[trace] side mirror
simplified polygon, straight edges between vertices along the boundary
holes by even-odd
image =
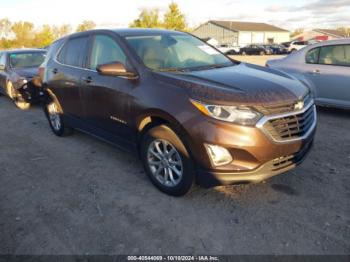
[[[5,69],[5,65],[4,64],[0,64],[0,70],[4,70]]]
[[[135,72],[129,71],[126,68],[122,63],[118,62],[111,62],[113,63],[101,64],[103,65],[98,65],[96,69],[99,73],[103,75],[114,76],[126,77],[127,78],[134,79],[138,78],[138,76]]]

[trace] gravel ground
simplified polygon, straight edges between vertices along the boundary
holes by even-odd
[[[136,156],[123,152],[84,134],[77,132],[67,138],[59,138],[53,135],[40,108],[34,107],[26,111],[20,111],[6,98],[0,96],[0,254],[194,254],[350,254],[350,115],[348,111],[318,108],[319,124],[314,148],[306,161],[298,168],[288,173],[255,185],[228,186],[209,189],[197,188],[189,195],[181,198],[173,198],[159,192],[148,180]]]
[[[248,56],[250,55],[245,56],[239,55],[232,55],[234,56],[230,56],[230,57],[239,61],[256,64],[263,66],[265,66],[267,60],[278,59],[285,57],[285,55],[268,55],[260,56],[254,55]]]

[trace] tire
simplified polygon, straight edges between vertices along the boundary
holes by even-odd
[[[291,52],[292,53],[296,52],[298,50],[296,49],[292,49]]]
[[[265,55],[265,52],[264,51],[260,51],[259,55],[261,55],[261,56]]]
[[[48,121],[51,129],[55,135],[60,137],[67,136],[71,134],[73,130],[68,126],[64,123],[62,114],[58,112],[58,105],[53,101],[49,101],[48,103],[44,104],[44,111]]]
[[[26,110],[30,108],[31,104],[25,101],[20,92],[17,92],[19,91],[15,89],[11,81],[8,81],[6,84],[6,91],[9,98],[13,101],[17,108],[21,109],[22,110]]]
[[[247,54],[244,50],[242,53],[243,56],[246,56]]]
[[[194,184],[195,174],[192,160],[189,153],[181,140],[169,126],[165,125],[160,125],[151,129],[142,137],[140,150],[140,154],[145,170],[153,184],[161,191],[169,195],[176,196],[182,196],[190,191]],[[173,152],[170,155],[169,152]]]

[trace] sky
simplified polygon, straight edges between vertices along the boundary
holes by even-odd
[[[190,27],[194,27],[209,20],[225,20],[259,22],[269,23],[292,31],[298,28],[310,29],[311,28],[334,28],[344,26],[350,27],[350,0],[174,0],[179,6],[181,10],[185,15]],[[146,9],[156,8],[163,14],[171,0],[60,0],[56,1],[48,0],[0,0],[0,19],[5,17],[9,18],[12,22],[22,20],[32,21],[37,27],[43,24],[58,25],[68,23],[75,26],[83,20],[92,20],[96,23],[98,28],[112,28],[127,27],[132,20],[136,19],[141,10]]]

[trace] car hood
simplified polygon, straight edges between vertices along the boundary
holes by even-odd
[[[12,71],[18,75],[18,76],[28,78],[32,78],[38,74],[38,68],[36,67],[28,67],[24,68],[13,68]]]
[[[256,105],[257,104],[271,104],[289,102],[293,102],[303,97],[308,91],[304,85],[293,77],[280,71],[275,70],[264,67],[243,63],[233,66],[207,70],[195,71],[180,73],[167,72],[155,73],[155,76],[161,80],[187,89],[189,96],[194,99],[211,103]]]

